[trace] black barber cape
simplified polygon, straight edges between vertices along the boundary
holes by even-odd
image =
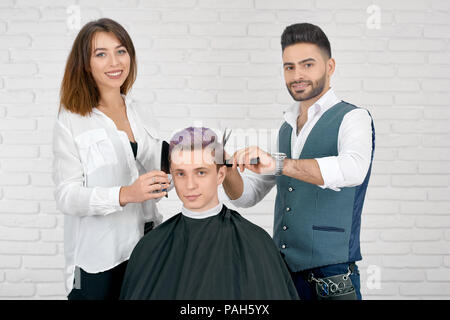
[[[128,264],[121,292],[121,299],[175,299],[190,300],[199,299],[203,300],[216,299],[226,300],[245,299],[299,299],[296,290],[284,261],[270,236],[261,228],[245,219],[237,212],[229,209],[224,205],[220,213],[214,216],[202,219],[189,218],[180,213],[171,218],[144,236],[135,247]]]

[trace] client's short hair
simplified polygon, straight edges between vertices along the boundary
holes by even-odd
[[[219,141],[218,137],[214,131],[209,128],[203,127],[188,127],[174,134],[170,140],[169,147],[169,161],[171,164],[173,151],[190,151],[210,149],[215,162],[218,166],[218,168],[224,164],[224,147],[223,142]]]

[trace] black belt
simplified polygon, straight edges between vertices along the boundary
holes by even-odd
[[[313,273],[314,270],[317,269],[322,268],[320,267],[316,267],[318,268],[309,269],[296,272],[295,273],[300,276],[305,280],[309,280],[310,274]],[[353,274],[355,269],[356,265],[354,262],[350,262],[352,263],[349,263],[349,269],[351,272],[351,274]],[[324,265],[323,267],[325,267]]]

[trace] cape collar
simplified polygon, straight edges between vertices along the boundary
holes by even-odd
[[[203,219],[208,218],[214,216],[218,214],[222,211],[223,207],[223,202],[218,202],[220,203],[216,206],[208,210],[201,212],[194,212],[187,209],[183,206],[181,210],[181,212],[184,216],[195,219]]]

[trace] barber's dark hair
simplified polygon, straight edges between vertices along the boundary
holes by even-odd
[[[286,27],[281,37],[281,41],[282,51],[288,46],[293,45],[299,43],[311,43],[317,45],[320,49],[324,51],[328,58],[331,58],[331,48],[330,43],[326,35],[321,28],[315,25],[308,23],[298,23]]]

